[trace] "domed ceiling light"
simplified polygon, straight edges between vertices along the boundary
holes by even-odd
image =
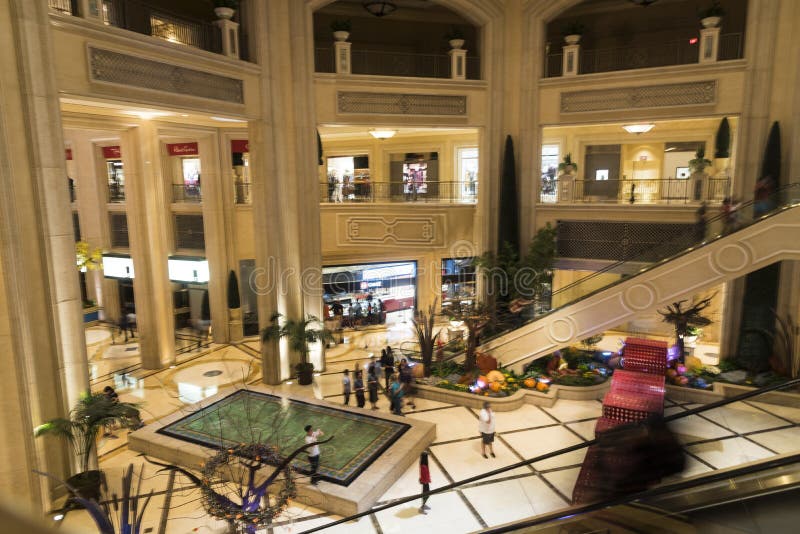
[[[655,124],[651,123],[644,123],[642,124],[635,124],[625,125],[621,127],[629,133],[639,134],[648,132],[654,128]]]
[[[385,0],[365,0],[362,4],[363,6],[368,12],[377,17],[382,17],[390,14],[398,8],[394,2]]]

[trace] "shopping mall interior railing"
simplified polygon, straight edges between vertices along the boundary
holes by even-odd
[[[704,202],[712,204],[720,204],[730,191],[730,178],[709,178],[698,180],[691,178],[600,180],[590,180],[562,178],[550,178],[544,175],[540,183],[539,202],[544,203],[607,203],[640,205],[645,204],[686,204]]]
[[[592,49],[584,49],[580,50],[579,74],[588,74],[626,70],[698,63],[698,44],[683,40],[638,46]],[[719,44],[718,61],[739,59],[743,58],[743,33],[728,33],[719,35]],[[562,77],[562,68],[563,54],[554,46],[554,53],[545,55],[544,77]]]
[[[477,202],[478,190],[478,182],[427,181],[422,183],[412,184],[397,182],[376,182],[356,179],[345,183],[333,180],[320,183],[320,202],[326,203],[402,202],[473,204]]]

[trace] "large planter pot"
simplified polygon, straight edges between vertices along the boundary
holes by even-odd
[[[450,39],[448,42],[452,49],[461,49],[464,45],[466,40],[462,39]]]
[[[214,9],[214,12],[219,19],[228,20],[232,18],[235,12],[235,10],[231,8],[227,7],[218,7]]]
[[[67,480],[67,484],[76,491],[83,498],[100,502],[101,498],[101,494],[102,472],[98,470],[91,470],[71,476]],[[67,506],[74,508],[84,508],[76,501],[71,496],[67,502]]]
[[[717,16],[712,16],[710,17],[706,17],[700,20],[701,23],[704,28],[714,28],[718,27],[721,21],[721,17]]]
[[[314,370],[313,366],[298,366],[296,369],[298,384],[303,385],[308,385],[312,384],[313,380],[313,374]]]
[[[581,34],[572,34],[564,36],[564,38],[565,42],[570,45],[574,45],[578,44],[581,38]]]
[[[336,41],[342,42],[346,41],[349,37],[350,33],[346,31],[340,31],[342,30],[338,31],[333,31],[333,36]]]

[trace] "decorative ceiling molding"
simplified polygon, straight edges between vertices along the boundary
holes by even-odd
[[[337,214],[337,246],[363,245],[368,244],[374,246],[391,246],[406,245],[412,247],[437,248],[445,246],[444,234],[445,222],[444,215],[438,214],[419,216],[405,216],[401,217],[342,214]]]
[[[650,108],[715,104],[717,95],[717,81],[705,81],[649,86],[611,88],[605,89],[567,92],[561,93],[560,113],[575,113]]]

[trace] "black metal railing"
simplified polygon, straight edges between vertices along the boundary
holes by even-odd
[[[126,202],[125,187],[123,183],[110,182],[108,186],[108,203],[122,203]]]
[[[173,194],[172,199],[174,203],[198,203],[202,201],[202,197],[200,185],[172,184],[172,190]]]
[[[622,204],[686,204],[704,201],[710,203],[719,203],[730,194],[730,178],[678,179],[592,180],[572,180],[561,177],[540,182],[539,203],[599,203]]]
[[[221,34],[218,28],[208,21],[193,18],[167,11],[160,7],[138,0],[104,0],[103,5],[104,22],[109,25],[151,36],[172,42],[179,43],[216,53],[221,53],[222,49]]]
[[[670,66],[697,63],[699,59],[698,44],[692,44],[687,40],[678,40],[662,43],[637,46],[580,50],[579,74],[588,74],[624,70]],[[718,61],[740,59],[743,55],[743,33],[729,33],[720,35],[719,40]],[[563,53],[559,51],[545,55],[544,77],[558,77],[563,75],[562,67]]]
[[[434,203],[472,204],[477,203],[478,187],[477,182],[451,182],[429,181],[422,184],[412,185],[399,182],[372,182],[368,180],[356,181],[344,183],[338,182],[320,182],[320,202],[325,203],[358,203],[381,202],[411,202]]]
[[[351,74],[370,75],[445,78],[451,78],[451,61],[450,56],[443,54],[412,53],[391,51],[352,49],[351,54]],[[335,73],[335,62],[334,51],[332,47],[316,47],[315,52],[315,72]],[[472,56],[466,56],[466,79],[480,79],[480,62],[478,57]]]
[[[234,183],[234,200],[236,204],[251,204],[252,200],[251,197],[251,183]]]

